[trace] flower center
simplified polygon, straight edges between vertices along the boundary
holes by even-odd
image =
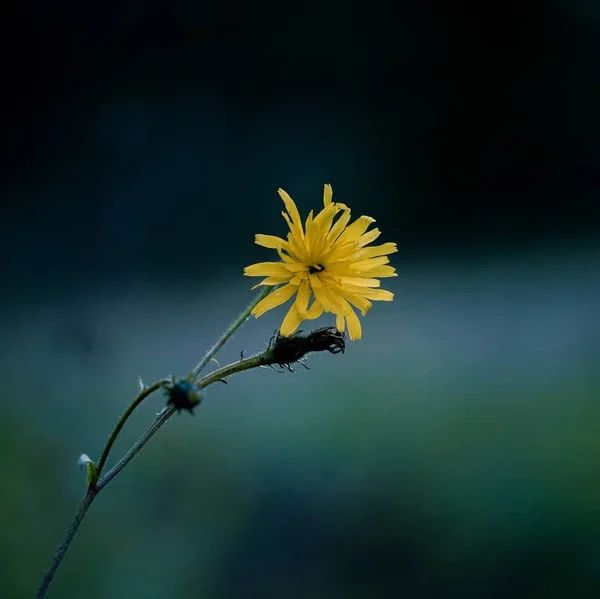
[[[322,271],[326,268],[322,265],[320,264],[316,264],[314,265],[310,265],[308,270],[309,272],[309,274],[314,274]]]

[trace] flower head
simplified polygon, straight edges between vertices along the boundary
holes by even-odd
[[[367,230],[375,220],[363,215],[350,225],[350,209],[344,204],[332,202],[332,186],[327,184],[323,194],[324,208],[315,216],[310,212],[303,226],[296,204],[283,189],[277,190],[287,209],[282,214],[288,225],[287,241],[277,236],[256,234],[255,244],[278,251],[280,261],[258,263],[245,268],[244,275],[265,277],[257,286],[280,286],[255,306],[252,313],[257,318],[269,310],[282,304],[296,295],[295,300],[284,319],[279,332],[284,336],[290,336],[304,320],[316,319],[324,312],[336,314],[336,328],[343,332],[347,324],[350,339],[361,338],[361,324],[352,306],[356,307],[364,316],[372,305],[371,300],[392,301],[393,293],[381,289],[378,278],[397,276],[393,267],[388,265],[388,254],[398,251],[395,243],[366,247],[381,235],[379,229]],[[310,298],[315,299],[309,307]]]

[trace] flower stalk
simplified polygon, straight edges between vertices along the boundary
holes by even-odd
[[[380,289],[380,278],[396,276],[395,269],[390,265],[388,256],[398,250],[395,243],[366,247],[381,235],[378,229],[366,231],[375,220],[364,215],[350,225],[350,210],[346,205],[332,202],[332,187],[325,184],[323,196],[324,209],[313,217],[312,210],[303,225],[296,204],[284,190],[278,190],[287,210],[283,214],[290,230],[286,240],[270,235],[256,235],[256,244],[278,251],[280,261],[259,263],[246,267],[244,275],[266,277],[258,285],[264,288],[219,338],[185,379],[165,378],[147,387],[142,385],[138,394],[121,416],[108,438],[97,465],[84,453],[80,458],[80,466],[87,469],[87,490],[36,592],[35,599],[43,599],[90,506],[98,495],[130,462],[175,413],[186,410],[191,413],[202,402],[204,389],[233,375],[255,368],[268,366],[293,371],[310,353],[326,351],[333,354],[345,352],[345,327],[351,339],[361,339],[362,329],[354,307],[364,316],[374,301],[392,301],[393,293]],[[200,378],[201,372],[251,315],[257,317],[289,300],[296,296],[281,326],[263,352],[219,368]],[[167,404],[144,433],[108,472],[103,473],[111,451],[126,422],[143,402],[158,391],[164,391],[168,397]],[[336,315],[336,326],[322,328],[306,333],[297,330],[302,321],[315,319],[325,312]]]
[[[51,564],[46,571],[35,595],[35,599],[43,599],[79,527],[92,503],[99,493],[103,489],[120,473],[177,410],[175,406],[168,406],[159,413],[155,421],[113,468],[102,476],[102,472],[114,443],[129,418],[145,399],[167,385],[172,379],[163,379],[148,387],[144,387],[123,414],[108,439],[97,466],[95,466],[96,474],[89,482],[87,492],[53,557]],[[271,288],[265,288],[258,295],[225,331],[189,375],[188,379],[193,381],[214,356],[245,322],[250,315],[253,308],[271,292]],[[198,386],[204,388],[225,377],[261,365],[260,355],[222,368],[207,376]]]
[[[259,295],[252,301],[209,350],[203,358],[191,372],[190,379],[195,380],[204,368],[219,350],[233,335],[244,323],[248,319],[255,307],[273,291],[273,287],[268,287],[263,289]]]

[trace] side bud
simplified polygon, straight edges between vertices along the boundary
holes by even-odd
[[[174,380],[164,388],[167,396],[167,406],[173,406],[177,409],[178,413],[182,410],[187,410],[190,414],[194,414],[194,409],[202,402],[201,391],[198,386],[186,380]]]
[[[81,469],[86,468],[86,479],[88,486],[95,486],[98,479],[98,474],[97,467],[94,461],[86,454],[81,454],[78,461],[79,468]]]

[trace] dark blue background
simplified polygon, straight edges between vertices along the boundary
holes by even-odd
[[[38,289],[76,280],[171,276],[174,271],[217,277],[224,264],[232,265],[251,238],[247,228],[275,227],[278,211],[272,209],[277,186],[287,188],[305,208],[325,180],[362,212],[376,211],[392,238],[401,242],[403,259],[517,249],[542,243],[580,243],[598,232],[598,141],[597,12],[591,3],[508,2],[492,9],[474,2],[434,2],[306,3],[296,6],[277,3],[133,2],[91,7],[77,2],[37,2],[29,0],[7,6],[2,20],[3,106],[1,116],[2,253],[12,289],[27,290],[35,276]],[[199,263],[198,257],[218,243],[220,262]]]

